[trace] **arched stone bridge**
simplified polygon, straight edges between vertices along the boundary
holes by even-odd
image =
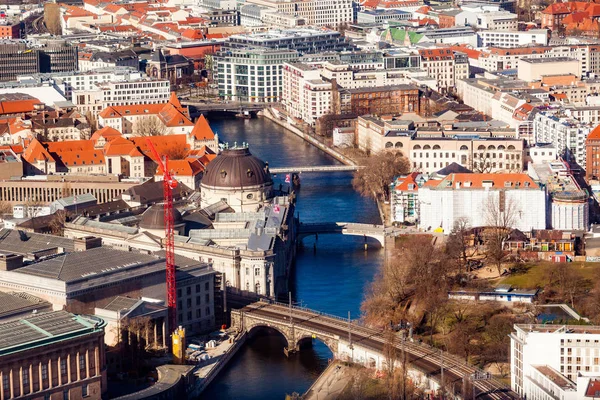
[[[338,222],[305,223],[304,223],[303,222],[298,225],[297,236],[300,241],[303,237],[321,234],[330,234],[334,233],[367,237],[376,239],[384,248],[386,232],[383,225],[367,224],[358,223]]]
[[[300,307],[290,307],[281,303],[261,301],[231,312],[232,326],[240,332],[250,332],[261,327],[268,327],[281,333],[287,342],[286,353],[297,352],[304,340],[318,339],[327,345],[336,358],[356,362],[372,368],[383,369],[385,365],[384,349],[386,342],[381,331],[374,330],[343,319]],[[398,339],[393,343],[399,350],[405,352],[410,368],[426,378],[431,388],[435,388],[443,373],[444,379],[447,385],[461,385],[475,376],[479,376],[483,373],[475,367],[466,364],[464,360],[425,345]],[[473,384],[478,399],[518,399],[519,397],[502,383],[493,379],[474,380]]]

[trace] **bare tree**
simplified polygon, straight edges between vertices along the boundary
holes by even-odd
[[[470,232],[469,221],[468,217],[460,217],[455,222],[446,243],[446,252],[456,263],[459,275],[466,268],[467,260],[467,250],[469,245],[468,241]]]
[[[410,169],[408,160],[399,152],[382,151],[366,159],[365,167],[356,171],[352,182],[354,187],[365,197],[379,198],[382,197],[387,201],[389,198],[389,187],[394,177],[408,173]]]
[[[67,219],[67,212],[64,210],[57,210],[53,215],[53,217],[49,223],[50,232],[54,235],[63,236],[65,223]]]
[[[91,111],[88,111],[85,116],[86,119],[90,127],[90,132],[93,133],[97,130],[98,130],[98,124],[97,119]]]
[[[57,36],[62,34],[62,29],[60,20],[61,16],[60,7],[60,3],[55,3],[49,2],[44,5],[44,22],[48,31],[52,34]]]
[[[180,160],[185,159],[185,158],[189,152],[189,149],[185,146],[171,145],[163,151],[163,155],[168,157],[169,160]]]
[[[69,197],[73,195],[73,190],[71,185],[69,182],[65,182],[62,187],[61,190],[61,196],[62,198]]]
[[[0,217],[5,217],[3,216],[11,215],[13,211],[12,205],[8,202],[4,201],[0,201]]]
[[[502,265],[506,257],[506,253],[503,247],[504,241],[517,221],[518,210],[515,201],[509,197],[507,200],[505,191],[499,191],[497,199],[490,193],[482,205],[487,226],[484,232],[484,236],[486,248],[486,257],[496,266],[499,276],[502,272]]]
[[[154,116],[144,116],[146,117],[138,118],[134,123],[133,128],[133,132],[134,136],[146,137],[155,136],[162,136],[166,134],[166,128],[164,124],[160,121],[158,117]]]
[[[478,153],[474,152],[473,154],[473,158],[471,161],[470,169],[476,173],[488,173],[492,172],[493,168],[493,163],[491,154],[485,150]]]

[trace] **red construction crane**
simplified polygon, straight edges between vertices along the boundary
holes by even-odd
[[[164,155],[164,162],[154,146],[151,140],[147,138],[147,143],[153,154],[163,173],[164,216],[165,234],[166,266],[166,277],[167,299],[169,326],[170,331],[176,330],[177,325],[176,286],[174,244],[174,229],[173,206],[173,199],[172,190],[177,187],[177,181],[175,180],[168,167],[168,157]]]

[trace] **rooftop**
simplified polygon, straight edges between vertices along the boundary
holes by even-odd
[[[90,319],[74,315],[65,311],[56,311],[54,312],[44,313],[33,315],[29,317],[14,321],[6,322],[0,324],[0,357],[19,352],[28,350],[34,347],[46,346],[81,336],[103,331],[105,323],[100,319]]]

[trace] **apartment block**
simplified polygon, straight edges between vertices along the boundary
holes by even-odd
[[[537,30],[521,31],[493,30],[481,31],[477,33],[479,40],[478,45],[481,47],[499,47],[512,48],[535,45],[542,46],[546,46],[548,43],[548,31],[545,29],[535,29]]]
[[[511,387],[518,395],[528,399],[552,399],[575,400],[596,397],[599,384],[600,368],[600,327],[588,325],[584,326],[576,325],[550,325],[516,324],[510,336],[511,342],[510,354],[511,362]]]

